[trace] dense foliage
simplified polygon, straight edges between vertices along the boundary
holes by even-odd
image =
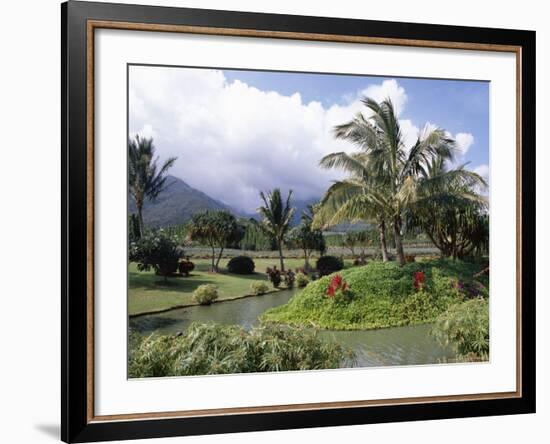
[[[183,251],[174,238],[169,236],[162,230],[148,232],[139,239],[131,243],[129,249],[129,261],[137,263],[138,271],[148,271],[152,269],[159,275],[163,276],[165,279],[175,273],[178,268],[178,261],[183,255]]]
[[[334,272],[342,270],[344,266],[343,260],[341,258],[334,256],[327,255],[319,258],[316,263],[316,268],[320,276],[325,276],[330,274]]]
[[[269,290],[269,286],[264,282],[254,282],[250,284],[250,290],[252,294],[257,295],[262,295],[268,292]]]
[[[470,283],[473,279],[473,275],[483,267],[482,263],[443,259],[423,262],[414,262],[401,266],[393,262],[372,262],[365,266],[342,270],[340,274],[347,284],[350,292],[349,302],[342,304],[335,304],[326,294],[334,275],[323,277],[311,283],[300,293],[294,296],[287,304],[267,311],[262,317],[266,321],[333,329],[369,329],[432,322],[452,305],[463,300],[467,296],[457,279],[462,283]],[[422,271],[425,277],[422,288],[415,288],[414,275]]]
[[[218,298],[218,290],[216,286],[212,284],[204,284],[197,287],[193,293],[193,299],[201,305],[208,305]]]
[[[489,307],[488,300],[484,298],[475,298],[452,306],[444,313],[438,317],[431,333],[444,345],[451,345],[455,350],[460,360],[471,361],[488,360],[489,356]]]
[[[458,173],[461,169],[448,171],[446,161],[440,158],[436,158],[431,161],[423,173],[425,183],[414,204],[412,204],[407,214],[408,218],[407,222],[410,227],[417,227],[423,230],[432,242],[441,252],[444,257],[463,258],[476,254],[480,255],[488,253],[489,241],[489,218],[486,199],[475,192],[475,187],[479,185],[480,178]]]
[[[189,235],[191,239],[199,242],[210,247],[211,251],[211,271],[217,272],[222,255],[225,248],[233,244],[240,242],[244,234],[244,229],[230,212],[224,210],[222,211],[208,211],[197,214],[193,216],[189,225]],[[216,247],[219,251],[216,255]]]
[[[353,358],[352,353],[333,342],[322,341],[315,332],[310,330],[272,326],[260,326],[247,331],[240,327],[211,324],[192,324],[182,336],[170,336],[152,335],[148,337],[133,336],[130,341],[129,376],[133,378],[237,373],[324,369],[337,368]]]
[[[279,286],[283,278],[280,270],[275,266],[273,267],[269,267],[266,269],[266,273],[269,280],[272,284],[273,284],[274,288],[279,288]]]
[[[245,224],[245,230],[243,238],[240,243],[240,249],[251,251],[270,251],[277,250],[277,245],[274,239],[267,235],[263,229],[258,224],[256,221],[250,221]]]
[[[308,211],[302,214],[301,221],[299,225],[290,230],[287,242],[290,246],[302,250],[304,254],[304,267],[307,271],[311,268],[309,261],[311,255],[313,251],[318,251],[321,256],[325,253],[327,248],[323,234],[321,230],[312,227],[313,215],[314,211],[312,206],[310,206]]]
[[[308,285],[310,281],[310,279],[307,274],[306,274],[302,272],[298,272],[296,275],[295,280],[297,286],[301,288],[302,288]]]
[[[238,274],[243,274],[245,275],[254,273],[255,265],[253,259],[248,256],[237,256],[230,259],[227,265],[227,269],[229,273]]]
[[[185,276],[189,276],[190,272],[194,270],[195,268],[195,264],[188,259],[187,258],[185,259],[180,261],[178,265],[178,271]]]

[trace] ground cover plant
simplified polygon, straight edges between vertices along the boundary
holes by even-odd
[[[372,262],[365,266],[351,268],[322,278],[309,284],[302,292],[296,295],[286,304],[268,311],[262,316],[263,321],[295,325],[312,326],[320,328],[349,330],[381,328],[432,322],[452,305],[464,300],[468,295],[463,288],[463,283],[473,281],[473,275],[483,267],[482,263],[441,259],[411,263],[401,266],[396,263]],[[346,285],[346,297],[331,298],[331,286],[339,285],[333,281],[335,276],[340,276]]]

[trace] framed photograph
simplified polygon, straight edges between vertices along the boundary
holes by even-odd
[[[535,412],[535,32],[527,31],[68,1],[62,5],[62,440],[81,442],[527,413]]]

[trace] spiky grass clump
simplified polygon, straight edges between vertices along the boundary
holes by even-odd
[[[183,336],[171,336],[154,334],[148,337],[133,336],[129,360],[129,376],[133,378],[142,377],[152,377],[264,372],[340,368],[353,360],[353,352],[344,350],[339,344],[321,340],[315,331],[301,329],[270,326],[260,326],[247,331],[238,326],[226,326],[214,324],[195,324],[190,326]]]
[[[444,313],[438,317],[434,326],[431,332],[442,345],[451,345],[455,350],[460,360],[467,361],[481,361],[488,360],[489,356],[489,305],[487,300],[483,298],[476,298],[452,306]]]

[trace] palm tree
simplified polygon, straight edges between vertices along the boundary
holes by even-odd
[[[173,157],[166,160],[159,170],[157,165],[158,159],[154,157],[155,153],[155,148],[153,143],[153,139],[141,138],[137,134],[134,140],[129,140],[128,145],[128,169],[129,190],[136,204],[140,238],[144,233],[144,227],[142,211],[145,199],[154,200],[166,187],[166,174],[169,168],[171,168],[177,158]]]
[[[347,189],[343,194],[349,193],[353,186],[360,186],[360,196],[357,196],[359,189],[354,192],[355,197],[345,201],[338,212],[353,219],[368,216],[389,223],[393,231],[398,261],[404,265],[405,259],[402,240],[403,230],[403,218],[405,211],[413,205],[422,185],[422,176],[431,160],[437,156],[445,161],[454,159],[455,143],[442,129],[425,129],[419,135],[415,144],[408,150],[405,144],[399,121],[389,98],[379,103],[372,99],[365,97],[362,101],[372,115],[367,120],[361,112],[349,122],[335,128],[335,138],[350,141],[359,148],[360,152],[350,155],[343,153],[334,153],[322,159],[321,165],[328,168],[339,167],[353,174],[347,183],[335,183],[329,192],[334,193],[339,189]]]
[[[369,157],[363,152],[350,154],[340,152],[327,155],[320,161],[320,165],[325,168],[339,168],[349,173],[350,177],[340,181],[335,181],[327,191],[321,201],[314,218],[314,227],[327,227],[348,221],[352,222],[363,221],[374,223],[378,227],[380,249],[383,262],[388,261],[388,255],[386,237],[386,213],[387,201],[383,187],[378,187],[374,179],[374,173],[370,170]]]
[[[292,190],[289,191],[286,201],[283,203],[280,189],[276,188],[265,195],[263,191],[259,193],[264,205],[258,208],[258,212],[262,217],[261,226],[265,233],[275,240],[279,253],[281,271],[285,272],[284,265],[284,261],[282,249],[285,236],[289,229],[295,209],[291,207],[290,202]]]

